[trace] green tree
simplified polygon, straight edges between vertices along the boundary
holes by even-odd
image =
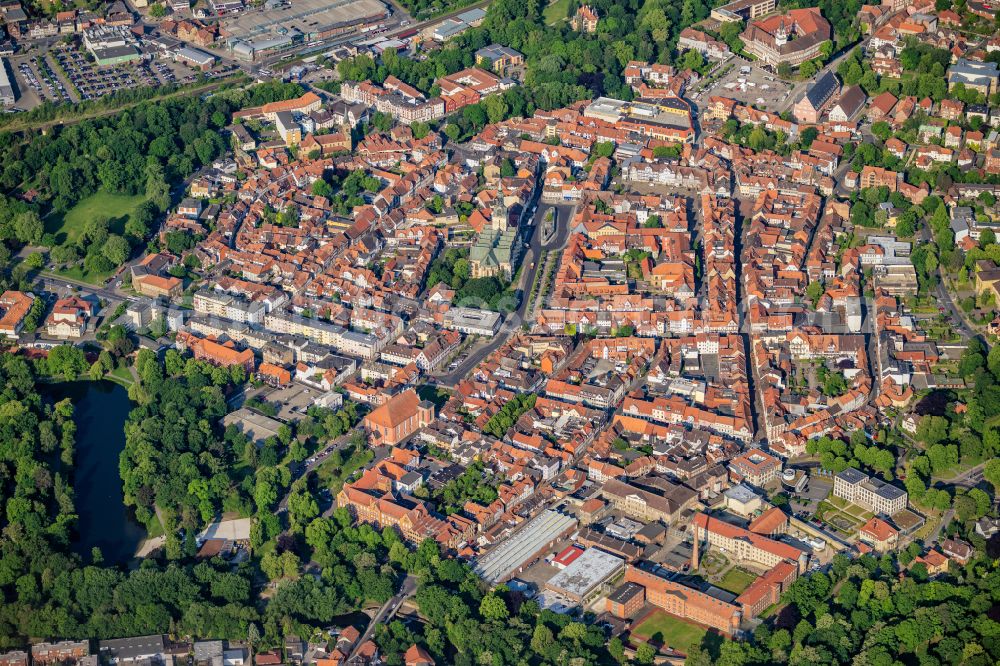
[[[26,211],[19,214],[14,218],[13,225],[14,236],[19,242],[27,244],[37,245],[40,241],[44,232],[44,226],[37,212],[33,211]]]
[[[130,251],[130,247],[127,241],[122,237],[115,234],[110,234],[101,249],[103,255],[115,266],[121,266],[128,258]]]
[[[994,487],[994,496],[1000,495],[1000,458],[994,458],[986,463],[984,468],[983,475],[986,480]]]
[[[809,283],[806,289],[806,294],[813,306],[815,308],[825,291],[823,284],[817,281],[814,281]]]
[[[931,446],[944,440],[947,434],[949,424],[947,419],[943,417],[931,415],[927,415],[922,417],[918,425],[916,435],[917,439],[928,446]]]
[[[504,599],[492,593],[483,597],[479,607],[480,614],[485,620],[499,622],[504,621],[510,616]]]
[[[648,643],[641,643],[636,650],[636,663],[645,665],[653,664],[657,651],[655,648]]]

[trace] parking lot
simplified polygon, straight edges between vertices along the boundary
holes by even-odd
[[[73,98],[63,83],[56,75],[43,55],[38,55],[29,59],[23,60],[17,64],[15,74],[23,98],[30,91],[38,102],[47,101],[58,103],[73,101]]]
[[[320,392],[315,389],[311,389],[300,384],[292,384],[284,388],[277,389],[267,394],[265,398],[268,402],[277,406],[279,411],[277,417],[284,422],[300,419],[305,413],[308,407],[314,404],[315,399]]]
[[[803,492],[792,495],[790,504],[795,514],[800,517],[805,518],[815,513],[819,505],[831,492],[833,485],[832,477],[824,477],[814,474],[810,474],[808,483]]]
[[[196,79],[194,71],[180,64],[158,60],[146,61],[110,67],[99,67],[87,57],[83,51],[70,47],[63,46],[52,51],[52,55],[79,94],[81,100],[95,99],[125,89],[140,87],[153,87],[161,85],[190,83]]]
[[[789,107],[791,103],[790,98],[794,93],[795,86],[791,86],[757,65],[735,58],[735,66],[706,89],[691,96],[696,103],[702,103],[712,96],[721,96],[730,98],[761,109],[780,112]]]

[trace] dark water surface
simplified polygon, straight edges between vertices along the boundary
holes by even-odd
[[[131,406],[126,389],[110,381],[78,381],[45,386],[45,393],[55,402],[68,397],[74,405],[74,419],[77,426],[75,460],[73,479],[76,510],[79,516],[78,536],[72,547],[89,562],[92,549],[95,545],[101,549],[105,562],[111,564],[123,563],[131,559],[145,536],[145,528],[135,521],[132,511],[124,505],[122,483],[119,473],[119,456],[125,444],[123,427]]]

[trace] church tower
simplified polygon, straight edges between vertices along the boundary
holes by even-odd
[[[491,216],[491,228],[495,231],[503,232],[507,229],[509,214],[507,206],[505,205],[503,193],[499,193],[497,200],[492,209]]]

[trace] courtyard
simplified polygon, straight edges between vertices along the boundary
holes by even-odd
[[[815,517],[831,527],[843,537],[852,537],[874,514],[860,507],[832,495],[820,503],[815,513]]]
[[[708,631],[706,628],[685,621],[661,610],[654,610],[644,617],[632,631],[633,636],[651,641],[676,650],[687,652],[694,648],[699,647]]]
[[[714,583],[717,587],[738,595],[747,589],[758,576],[752,573],[737,567],[727,570],[723,576]]]

